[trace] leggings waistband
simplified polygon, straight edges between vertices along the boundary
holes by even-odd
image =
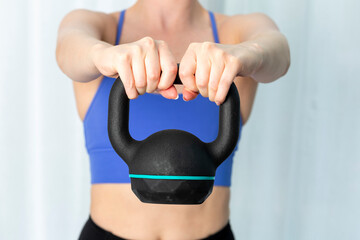
[[[130,240],[117,236],[113,235],[112,233],[105,230],[99,226],[92,220],[91,216],[89,216],[89,217],[83,228],[81,233],[79,237],[79,240]],[[214,234],[213,234],[208,237],[201,239],[204,240],[234,240],[234,237],[231,229],[230,222],[228,222],[223,228]]]

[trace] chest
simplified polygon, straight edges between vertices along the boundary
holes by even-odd
[[[173,30],[169,31],[155,31],[146,27],[142,27],[137,25],[124,24],[123,27],[120,40],[120,44],[129,43],[134,42],[144,37],[148,36],[156,40],[160,40],[165,41],[170,50],[178,63],[185,53],[190,43],[195,42],[203,42],[207,41],[210,42],[214,42],[214,35],[212,27],[210,26],[201,29],[195,27],[177,31]]]

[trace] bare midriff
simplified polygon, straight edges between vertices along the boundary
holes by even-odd
[[[130,184],[93,184],[91,188],[91,206],[90,213],[93,220],[99,226],[115,235],[127,239],[168,240],[187,239],[202,239],[221,230],[227,223],[229,219],[229,207],[230,191],[229,187],[218,186],[214,186],[212,194],[207,198],[203,204],[197,205],[176,205],[154,204],[142,203],[132,192]]]

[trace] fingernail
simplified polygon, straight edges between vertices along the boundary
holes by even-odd
[[[219,107],[220,103],[220,102],[217,101],[215,102]]]
[[[175,99],[172,100],[177,100],[179,97],[178,93],[177,96]]]
[[[189,101],[187,100],[185,100],[187,99],[183,96],[183,100],[185,101]]]

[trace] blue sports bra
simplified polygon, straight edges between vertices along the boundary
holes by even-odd
[[[216,139],[218,133],[219,115],[219,107],[208,99],[203,97],[199,94],[196,99],[186,102],[180,97],[176,100],[170,100],[165,98],[159,94],[152,94],[146,93],[130,101],[129,120],[129,131],[132,137],[137,140],[143,140],[152,134],[158,131],[168,129],[177,129],[184,130],[193,134],[204,142],[210,142]],[[112,146],[108,137],[107,123],[108,117],[108,101],[111,88],[115,80],[114,78],[104,77],[88,109],[83,122],[85,138],[86,148],[90,158],[91,180],[91,184],[104,183],[130,183],[129,172],[128,166],[116,153]],[[233,152],[218,168],[216,172],[214,185],[230,186],[231,182],[232,165],[234,153],[238,147],[238,143]],[[125,10],[122,10],[119,20],[117,33],[116,44],[119,44]],[[209,10],[209,15],[211,20],[215,42],[219,43],[215,20],[213,13]],[[240,135],[241,133],[242,120],[240,118]]]

